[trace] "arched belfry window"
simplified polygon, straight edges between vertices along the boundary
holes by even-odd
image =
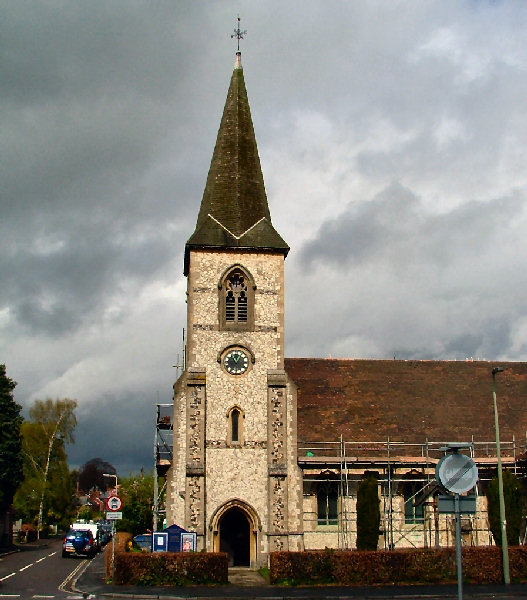
[[[254,326],[254,283],[251,276],[241,266],[235,266],[225,273],[219,285],[220,297],[219,299],[220,325],[223,330],[230,330],[243,331],[252,330]]]
[[[227,414],[228,426],[227,441],[229,445],[233,445],[235,446],[243,444],[243,425],[244,415],[242,411],[238,406],[234,406]]]

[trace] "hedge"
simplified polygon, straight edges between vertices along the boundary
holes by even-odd
[[[106,580],[112,580],[112,561],[113,549],[115,554],[127,551],[128,543],[132,541],[132,536],[130,533],[122,532],[115,532],[114,540],[109,542],[104,548],[105,570]]]
[[[308,585],[313,584],[368,585],[376,584],[453,583],[457,579],[455,548],[443,548],[441,549],[415,549],[387,551],[348,551],[327,549],[318,551],[290,552],[273,552],[270,556],[270,579],[273,584]],[[466,582],[485,584],[499,583],[503,582],[501,548],[494,546],[486,547],[467,547],[462,550],[463,577]],[[511,581],[527,581],[527,546],[509,547],[510,571]]]
[[[117,585],[172,586],[178,586],[204,584],[228,584],[228,555],[224,553],[151,553],[123,552],[115,553],[115,567],[113,583]]]

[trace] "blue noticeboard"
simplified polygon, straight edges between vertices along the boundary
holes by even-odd
[[[168,534],[163,532],[154,532],[152,535],[152,552],[168,552]]]

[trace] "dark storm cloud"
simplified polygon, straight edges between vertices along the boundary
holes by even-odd
[[[171,244],[182,245],[185,233],[177,233],[191,212],[185,203],[176,213],[173,190],[178,187],[178,175],[155,174],[159,150],[167,146],[167,133],[174,124],[174,112],[169,110],[192,67],[177,59],[174,31],[185,24],[185,9],[171,15],[174,20],[166,21],[164,12],[139,3],[129,3],[126,11],[116,4],[94,1],[86,11],[79,3],[35,3],[17,2],[4,4],[0,38],[2,85],[0,93],[2,176],[2,216],[0,232],[6,243],[0,266],[2,304],[25,330],[34,334],[59,335],[87,324],[123,287],[123,281],[134,291],[156,277],[171,257]],[[192,178],[191,151],[188,155],[189,163],[181,165]],[[183,200],[189,185],[183,182],[178,192]],[[152,185],[144,182],[156,178]]]
[[[133,0],[45,1],[8,0],[0,4],[0,342],[1,360],[18,383],[16,400],[28,406],[34,398],[73,396],[79,403],[75,465],[98,455],[126,471],[148,466],[153,438],[151,408],[156,391],[168,402],[185,324],[185,281],[182,275],[183,249],[195,223],[232,70],[236,42],[230,38],[238,12],[248,33],[242,44],[244,71],[274,226],[292,246],[286,264],[286,351],[288,356],[455,358],[478,357],[527,360],[527,315],[523,300],[527,290],[527,216],[523,205],[527,194],[526,45],[527,6],[522,3],[463,3],[453,0],[408,3],[295,0],[281,4],[279,20],[273,2],[146,2]]]
[[[138,290],[150,280],[156,277],[172,258],[171,240],[165,235],[165,239],[152,235],[143,240],[127,240],[122,244],[107,239],[96,232],[87,232],[80,229],[76,238],[41,254],[20,248],[8,264],[0,263],[0,277],[5,283],[2,292],[20,326],[28,333],[35,334],[60,335],[82,327],[92,321],[96,312],[102,312],[106,303],[111,302],[112,296],[108,292],[112,290],[117,293],[127,287]],[[15,277],[8,276],[15,273]]]
[[[307,242],[301,252],[301,261],[307,268],[314,260],[337,265],[349,262],[357,264],[371,262],[382,257],[395,264],[400,264],[408,268],[409,263],[424,263],[448,266],[459,257],[469,254],[477,256],[484,249],[501,238],[506,239],[512,232],[515,219],[519,217],[525,208],[525,200],[519,195],[486,202],[470,201],[443,214],[434,214],[408,189],[396,182],[369,201],[352,202],[343,214],[322,224],[315,238]]]
[[[92,458],[102,456],[115,467],[119,476],[127,476],[143,467],[148,472],[153,472],[155,407],[150,399],[139,393],[133,393],[125,395],[103,395],[86,410],[80,405],[77,411],[79,426],[75,433],[75,443],[67,448],[70,466],[78,468]]]

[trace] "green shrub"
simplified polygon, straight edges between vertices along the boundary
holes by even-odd
[[[228,555],[224,553],[137,553],[118,552],[115,556],[115,564],[114,583],[118,585],[165,586],[178,586],[204,584],[228,584]]]
[[[357,494],[357,550],[376,550],[378,546],[380,519],[380,501],[378,491],[378,482],[376,477],[372,474],[367,474],[361,481],[358,487]]]
[[[509,545],[517,545],[519,541],[522,518],[522,495],[521,484],[515,475],[511,471],[503,470],[503,483],[505,506],[505,512],[507,528],[507,540]],[[501,546],[502,533],[501,530],[501,523],[499,511],[499,493],[498,478],[496,474],[489,484],[487,493],[489,526],[497,545]]]
[[[315,585],[325,583],[344,585],[363,585],[427,583],[453,583],[457,580],[455,548],[442,548],[440,549],[410,549],[390,551],[383,550],[373,551],[351,551],[337,550],[333,551],[275,552],[270,554],[270,581],[274,584],[299,585]],[[503,582],[503,575],[500,549],[494,545],[489,547],[467,547],[462,550],[463,575],[465,580],[473,583],[490,584]],[[517,581],[527,581],[527,546],[510,547],[510,567],[511,579]]]

